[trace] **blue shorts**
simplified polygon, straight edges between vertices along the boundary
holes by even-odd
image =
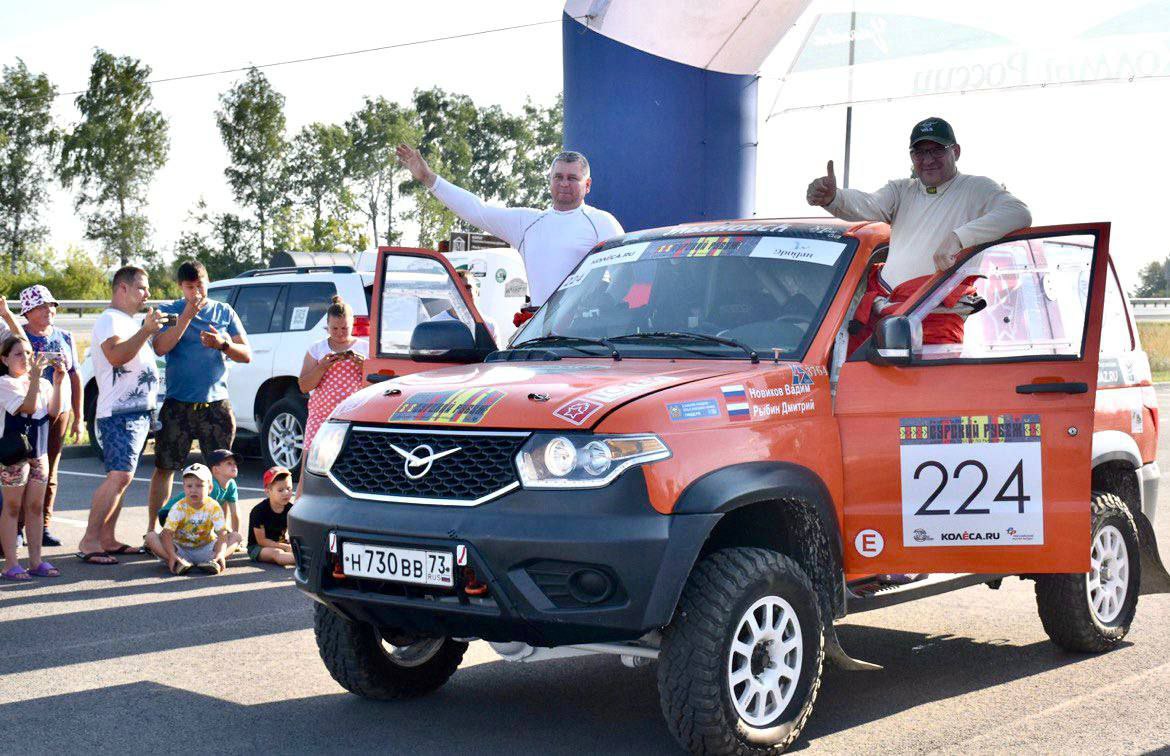
[[[117,415],[96,420],[105,465],[107,472],[115,471],[134,472],[137,467],[139,456],[146,442],[151,426],[151,412],[140,412]]]

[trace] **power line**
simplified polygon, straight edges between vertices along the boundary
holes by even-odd
[[[301,63],[312,62],[369,53],[474,37],[547,25],[562,22],[558,19],[489,29],[397,43],[371,48],[341,52],[248,66],[148,80],[151,85],[176,81],[196,79],[248,71],[252,68],[262,69]],[[72,96],[83,94],[86,90],[59,93],[58,97]],[[572,18],[577,21],[590,16],[584,15]]]

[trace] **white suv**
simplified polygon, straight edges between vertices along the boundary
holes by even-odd
[[[257,435],[265,467],[278,464],[296,471],[300,464],[307,413],[307,396],[296,385],[305,354],[312,343],[325,337],[325,313],[333,296],[338,293],[355,310],[355,335],[368,337],[370,301],[374,272],[360,272],[349,266],[326,266],[274,268],[249,271],[232,278],[210,283],[208,297],[231,305],[241,319],[252,347],[252,361],[246,364],[229,363],[228,388],[238,427],[237,439]],[[85,391],[85,407],[91,443],[100,446],[93,420],[98,391],[89,357],[82,365],[81,376]]]

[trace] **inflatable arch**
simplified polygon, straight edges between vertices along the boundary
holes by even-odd
[[[757,73],[761,64],[808,5],[810,0],[567,0],[563,17],[564,145],[587,154],[595,181],[589,202],[612,212],[628,230],[708,219],[751,216],[754,208],[758,99]]]

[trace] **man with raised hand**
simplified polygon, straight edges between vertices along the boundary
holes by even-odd
[[[526,268],[531,304],[538,307],[547,300],[566,277],[596,244],[623,233],[622,227],[610,213],[585,204],[584,199],[592,187],[588,160],[579,152],[563,151],[554,158],[549,171],[549,185],[553,205],[543,210],[532,208],[505,208],[488,205],[471,193],[444,180],[435,173],[417,150],[402,143],[396,150],[399,161],[448,208],[466,222],[501,238],[520,253]]]
[[[873,320],[892,305],[905,301],[936,272],[948,269],[961,249],[996,240],[1031,223],[1031,214],[1026,205],[989,177],[960,174],[956,166],[961,152],[950,123],[933,116],[915,124],[910,137],[910,156],[914,177],[890,181],[874,193],[837,187],[832,161],[828,162],[827,175],[810,182],[806,197],[810,205],[823,207],[835,217],[851,221],[883,221],[891,224],[891,241],[886,263],[871,270],[868,292],[861,302],[851,325],[851,349],[867,337]],[[928,315],[924,322],[924,343],[954,343],[962,341],[962,320],[958,315]]]
[[[236,423],[227,388],[228,362],[246,363],[251,361],[251,350],[245,330],[237,314],[228,304],[209,299],[207,289],[209,282],[205,267],[197,261],[189,260],[179,264],[176,275],[183,297],[159,308],[172,319],[152,341],[155,354],[166,357],[166,398],[158,415],[162,426],[155,440],[155,467],[149,492],[147,534],[153,532],[160,509],[170,496],[175,470],[185,469],[193,441],[198,440],[204,458],[216,449],[230,449],[235,437]]]

